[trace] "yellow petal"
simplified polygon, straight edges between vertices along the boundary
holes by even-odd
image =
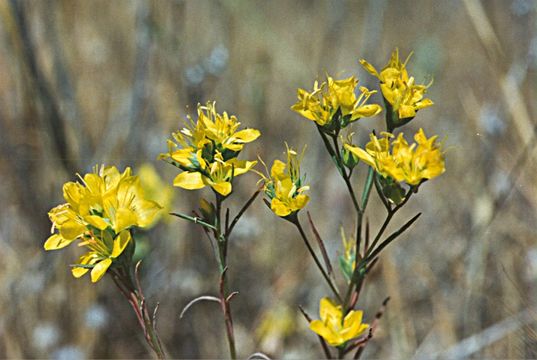
[[[286,178],[285,172],[286,164],[279,160],[275,160],[271,168],[271,177],[278,180],[282,180],[285,176]]]
[[[94,215],[89,215],[85,217],[84,216],[84,220],[93,226],[100,230],[103,230],[107,228],[108,226],[108,224],[102,217]]]
[[[61,236],[58,234],[53,234],[53,235],[49,237],[46,241],[44,245],[44,249],[47,250],[55,250],[63,248],[67,246],[74,241],[65,239]]]
[[[398,114],[400,119],[411,118],[416,116],[416,111],[413,105],[407,105],[401,104],[398,110]]]
[[[417,110],[425,108],[433,105],[434,104],[433,101],[427,98],[424,99],[418,102],[416,102],[415,107]]]
[[[224,196],[226,196],[230,194],[232,190],[232,186],[230,182],[221,182],[213,184],[212,183],[211,187],[220,194]]]
[[[319,311],[321,319],[325,321],[329,318],[341,319],[342,317],[342,312],[341,307],[336,305],[331,299],[327,298],[322,298],[320,302],[320,311]]]
[[[175,186],[190,190],[200,189],[205,187],[202,176],[199,172],[182,172],[174,179],[173,184]]]
[[[367,164],[373,167],[375,167],[375,160],[369,153],[362,149],[361,148],[352,146],[348,144],[343,145],[345,148]]]
[[[73,267],[71,270],[72,274],[75,278],[79,278],[81,277],[89,271],[89,269],[88,268],[78,267]]]
[[[142,200],[138,199],[137,204],[136,210],[137,218],[137,226],[144,228],[152,225],[162,208],[160,205],[153,201],[149,200]],[[162,191],[169,190],[170,189],[165,189]]]
[[[320,336],[332,346],[338,346],[345,342],[338,336],[320,320],[314,320],[309,323],[310,330],[311,330]]]
[[[374,76],[378,77],[379,79],[379,75],[377,71],[370,63],[363,59],[362,59],[359,61],[366,71],[367,71]]]
[[[251,170],[257,163],[257,161],[249,161],[233,159],[228,161],[228,163],[232,165],[234,170],[234,176],[242,175],[243,174]]]
[[[296,208],[294,210],[296,211],[301,209],[305,207],[309,200],[309,196],[302,194],[299,195],[298,194],[294,200],[294,204]]]
[[[182,166],[187,167],[188,167],[192,166],[192,162],[191,159],[193,156],[194,149],[189,147],[183,149],[179,149],[175,151],[171,154],[171,158]]]
[[[90,252],[85,254],[80,257],[78,261],[80,265],[88,265],[94,262],[95,258],[94,259],[94,254]],[[89,268],[81,267],[73,267],[71,270],[72,274],[75,278],[79,278],[89,271],[90,270]]]
[[[118,233],[125,229],[129,228],[129,227],[137,225],[137,215],[133,210],[125,208],[121,208],[116,210],[114,225],[114,229],[116,233]]]
[[[98,194],[102,193],[104,186],[104,180],[97,174],[93,173],[89,173],[84,176],[84,180],[86,187],[89,191],[89,193],[94,194]]]
[[[292,213],[288,206],[283,203],[283,202],[276,198],[273,198],[271,202],[271,209],[277,216],[284,217]]]
[[[80,202],[81,198],[81,190],[82,186],[80,184],[73,182],[68,182],[64,184],[63,189],[63,194],[64,198],[72,207],[77,208]]]
[[[386,84],[381,82],[380,87],[380,88],[384,98],[393,106],[396,104],[397,100],[397,92],[395,91]]]
[[[69,220],[60,225],[58,225],[58,227],[60,234],[64,239],[69,240],[73,240],[83,235],[83,234],[86,230],[86,229],[85,225],[81,224],[74,220]]]
[[[382,107],[380,105],[376,104],[367,104],[369,105],[365,105],[361,106],[354,111],[351,119],[353,120],[360,117],[372,117],[378,114],[382,111]]]
[[[363,311],[359,310],[352,310],[345,316],[344,321],[343,327],[347,328],[348,327],[352,326],[354,324],[361,324],[363,315]]]
[[[255,129],[244,129],[234,134],[234,137],[240,140],[244,143],[248,143],[253,141],[257,139],[260,135],[259,131]]]
[[[106,258],[95,265],[91,271],[91,281],[94,283],[100,280],[104,275],[112,263],[112,259],[108,258]]]
[[[128,244],[131,240],[132,239],[129,231],[128,230],[124,230],[114,239],[113,246],[113,250],[111,256],[113,258],[117,258],[124,250]]]

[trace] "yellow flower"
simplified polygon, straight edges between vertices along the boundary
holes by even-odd
[[[397,114],[399,119],[409,119],[413,118],[418,110],[431,106],[433,103],[430,99],[424,98],[427,88],[432,84],[424,85],[416,85],[413,77],[409,77],[406,67],[411,55],[408,56],[404,63],[400,62],[398,49],[395,49],[392,54],[389,63],[384,67],[380,73],[369,63],[365,59],[360,60],[361,65],[370,73],[378,78],[380,82],[380,87],[385,100],[392,106],[392,111]]]
[[[308,119],[314,121],[320,126],[333,130],[347,126],[349,123],[357,120],[363,117],[371,117],[376,115],[382,111],[381,107],[377,104],[365,104],[370,96],[377,91],[370,91],[364,87],[359,88],[361,94],[358,98],[354,92],[358,84],[358,80],[354,77],[340,80],[335,80],[331,77],[327,75],[327,81],[319,85],[316,80],[313,91],[310,93],[303,89],[299,89],[297,93],[298,97],[297,103],[292,106],[291,109]]]
[[[232,190],[232,181],[235,176],[241,175],[251,170],[256,165],[257,161],[247,161],[234,158],[224,161],[221,153],[217,152],[212,163],[208,163],[204,160],[199,150],[197,157],[199,168],[195,171],[185,171],[176,176],[173,182],[174,186],[190,190],[199,189],[209,186],[224,197],[229,195]]]
[[[72,269],[72,273],[74,277],[78,278],[86,274],[91,267],[91,278],[92,282],[97,282],[103,277],[112,264],[114,260],[122,254],[127,246],[132,240],[131,234],[128,230],[124,230],[118,235],[114,237],[110,232],[104,231],[96,234],[91,231],[84,235],[83,241],[78,245],[87,247],[90,251],[80,257],[78,263]]]
[[[305,207],[310,198],[303,193],[310,188],[302,184],[304,180],[300,175],[300,162],[304,153],[299,157],[295,151],[289,148],[286,143],[287,151],[287,164],[279,160],[275,160],[271,168],[270,175],[267,177],[263,176],[263,180],[265,181],[264,190],[267,195],[271,200],[271,209],[277,216],[286,217],[296,212]]]
[[[221,115],[216,112],[215,104],[208,103],[207,106],[198,106],[198,123],[202,123],[205,131],[205,137],[210,140],[215,144],[217,150],[223,153],[227,150],[234,152],[240,152],[243,148],[244,144],[254,141],[260,136],[260,132],[255,129],[246,129],[238,131],[240,124],[235,116],[230,116],[225,112]]]
[[[190,125],[178,132],[172,134],[175,141],[168,141],[168,153],[163,153],[159,157],[184,171],[175,178],[174,185],[188,190],[200,189],[208,185],[220,194],[227,197],[232,191],[232,181],[234,177],[248,172],[258,162],[240,160],[236,158],[242,150],[245,144],[254,141],[261,135],[257,129],[248,129],[238,130],[240,125],[235,116],[229,116],[226,112],[218,115],[214,103],[207,103],[206,107],[198,104],[198,117],[196,122],[188,115]]]
[[[105,167],[95,168],[94,173],[86,174],[83,178],[79,176],[82,183],[76,182],[69,182],[63,185],[63,195],[67,203],[57,206],[49,212],[49,217],[52,223],[52,234],[47,240],[44,245],[45,250],[56,250],[67,246],[77,239],[81,240],[80,246],[87,246],[91,251],[80,258],[81,267],[73,267],[73,275],[79,277],[92,268],[92,281],[98,281],[104,274],[114,259],[120,255],[131,240],[129,229],[133,227],[147,228],[154,220],[161,207],[156,202],[145,199],[138,177],[132,175],[129,167],[121,174],[116,167]]]
[[[327,298],[323,298],[320,302],[320,320],[314,320],[310,322],[310,329],[326,340],[329,345],[334,346],[344,345],[348,341],[358,337],[364,333],[370,325],[362,323],[363,312],[360,310],[356,311],[352,310],[343,318],[343,314],[341,306],[334,304],[333,301]]]
[[[442,174],[445,170],[445,166],[443,154],[440,148],[436,143],[437,135],[428,139],[422,128],[414,136],[416,143],[411,145],[408,144],[401,132],[395,140],[389,141],[395,137],[389,133],[382,133],[383,137],[379,139],[373,134],[370,135],[371,140],[366,146],[365,150],[358,147],[354,147],[346,144],[345,148],[357,155],[360,159],[373,168],[384,177],[390,177],[398,182],[405,182],[410,185],[419,185],[424,179],[431,179]]]

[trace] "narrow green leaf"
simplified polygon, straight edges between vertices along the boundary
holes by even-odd
[[[373,183],[375,172],[373,168],[369,166],[367,177],[362,194],[361,201],[361,205],[362,211],[365,211],[365,209],[367,205],[369,197]]]
[[[193,223],[198,224],[209,229],[213,230],[217,230],[215,226],[204,221],[201,219],[202,218],[189,216],[181,213],[170,213],[170,215],[176,216],[183,219],[187,220]]]

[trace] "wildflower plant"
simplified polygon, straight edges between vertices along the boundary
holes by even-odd
[[[217,262],[220,279],[218,297],[208,296],[200,296],[189,303],[181,314],[181,318],[191,305],[201,300],[210,300],[220,303],[224,319],[231,358],[237,358],[230,301],[237,292],[229,292],[226,275],[228,264],[228,247],[230,235],[240,218],[260,193],[258,189],[231,220],[230,209],[223,209],[223,203],[231,195],[235,178],[250,171],[258,161],[239,160],[238,157],[245,144],[252,142],[261,135],[257,129],[239,129],[240,124],[235,116],[230,116],[225,112],[221,114],[217,113],[214,103],[207,103],[206,107],[198,104],[198,116],[195,121],[188,115],[188,126],[172,134],[174,141],[168,141],[169,152],[160,155],[161,159],[177,167],[182,171],[173,181],[174,186],[190,190],[202,189],[207,186],[213,190],[214,202],[201,197],[199,211],[193,211],[193,216],[180,213],[171,214],[201,226],[211,244]]]
[[[179,318],[195,303],[205,300],[217,302],[222,312],[231,359],[237,359],[231,302],[237,292],[231,291],[227,280],[229,242],[235,226],[262,191],[265,195],[265,203],[274,214],[295,226],[330,291],[319,303],[319,319],[313,319],[300,307],[311,331],[317,335],[327,358],[343,358],[352,351],[358,359],[372,337],[389,298],[385,300],[374,317],[356,307],[367,276],[378,261],[383,250],[409,228],[422,214],[417,213],[390,235],[385,234],[391,221],[425,182],[435,178],[445,171],[444,151],[436,136],[427,137],[421,128],[413,135],[414,143],[399,129],[416,117],[417,112],[434,104],[425,95],[429,85],[417,85],[406,69],[410,56],[402,63],[396,48],[387,64],[380,72],[365,60],[359,61],[368,72],[378,78],[380,92],[384,99],[384,107],[376,103],[377,91],[361,86],[355,76],[337,80],[326,74],[325,82],[315,82],[311,91],[299,89],[297,102],[290,108],[315,126],[324,146],[347,190],[356,217],[353,232],[348,234],[341,228],[342,250],[338,258],[340,276],[337,276],[320,234],[309,211],[307,217],[318,248],[317,252],[302,225],[300,214],[309,202],[311,190],[301,167],[306,147],[300,153],[286,145],[284,161],[276,159],[263,175],[254,169],[258,161],[239,159],[244,147],[261,136],[257,129],[242,128],[236,116],[216,112],[215,102],[197,106],[197,118],[187,116],[185,128],[173,133],[165,153],[160,154],[159,158],[179,169],[172,185],[188,190],[208,190],[212,193],[210,198],[200,198],[199,207],[190,214],[169,213],[199,226],[206,236],[214,253],[219,279],[217,296],[205,295],[197,297],[185,306]],[[63,187],[64,203],[49,211],[53,234],[44,243],[45,250],[61,249],[75,242],[86,251],[72,267],[72,274],[78,278],[89,272],[92,282],[98,282],[108,273],[133,308],[148,344],[159,359],[166,356],[156,328],[156,308],[150,313],[139,280],[139,264],[132,264],[135,247],[134,230],[150,228],[172,207],[173,194],[150,165],[144,165],[139,178],[127,167],[122,173],[114,166],[95,168],[93,172],[79,177],[79,182],[67,182]],[[232,217],[227,201],[237,185],[236,178],[251,171],[260,175],[262,184]],[[374,117],[382,112],[385,117],[385,129],[369,131],[370,141],[362,147],[354,143],[352,127],[362,118]],[[386,211],[385,219],[375,233],[371,232],[366,213],[373,188]],[[364,182],[357,185],[354,174],[364,173]],[[281,321],[281,328],[290,328],[287,321]],[[268,358],[265,354],[255,353],[252,357]]]
[[[80,182],[67,182],[63,187],[63,195],[66,202],[53,208],[48,214],[52,224],[52,234],[46,241],[44,245],[45,250],[56,250],[66,247],[77,240],[78,246],[84,248],[88,251],[80,257],[77,263],[71,266],[73,276],[78,278],[90,271],[92,283],[98,282],[105,274],[109,273],[120,291],[133,307],[148,344],[159,358],[164,358],[164,351],[156,330],[155,313],[150,315],[138,278],[139,262],[135,267],[132,261],[135,247],[133,232],[135,228],[146,228],[152,225],[161,208],[159,204],[146,198],[138,177],[133,175],[130,168],[126,168],[122,174],[115,166],[94,167],[94,171],[83,176],[78,175]]]
[[[263,176],[267,204],[275,214],[294,224],[331,292],[331,298],[326,297],[320,300],[320,320],[314,320],[301,308],[310,325],[310,329],[318,335],[325,354],[329,359],[334,357],[329,347],[337,348],[337,358],[342,358],[351,351],[356,351],[353,357],[358,358],[373,335],[382,311],[378,313],[370,325],[363,323],[363,311],[355,309],[368,273],[377,262],[382,251],[412,225],[422,213],[415,214],[397,230],[386,237],[385,232],[394,216],[410,199],[424,182],[440,175],[445,171],[444,154],[436,136],[427,137],[421,128],[414,136],[415,143],[409,144],[401,131],[397,136],[393,132],[413,119],[418,111],[433,105],[432,100],[423,97],[429,85],[416,85],[414,78],[409,75],[406,67],[410,57],[403,63],[399,59],[399,53],[396,48],[387,65],[379,72],[365,60],[360,61],[367,71],[379,79],[379,87],[384,99],[385,108],[370,101],[377,91],[360,87],[358,91],[360,95],[356,95],[358,80],[354,77],[335,81],[330,75],[322,84],[315,83],[312,93],[299,88],[297,95],[298,99],[291,109],[305,118],[314,122],[323,143],[345,185],[356,214],[355,230],[353,237],[348,237],[342,228],[343,251],[338,260],[346,291],[341,291],[323,241],[308,211],[307,216],[320,251],[320,257],[314,250],[300,222],[299,211],[305,207],[307,201],[297,201],[304,186],[300,178],[299,162],[292,159],[297,154],[288,148],[288,165],[276,160],[271,169],[270,176]],[[363,148],[352,143],[353,132],[349,130],[345,137],[341,131],[363,117],[377,116],[383,109],[385,114],[386,128],[378,138],[374,129],[370,135],[370,141]],[[373,187],[386,210],[386,217],[375,236],[371,236],[368,222],[363,223]],[[360,171],[366,172],[365,181],[361,186],[360,197],[352,176]],[[388,302],[387,298],[382,305],[382,310]]]

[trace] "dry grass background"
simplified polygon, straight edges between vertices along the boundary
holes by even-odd
[[[357,73],[363,84],[376,86],[372,78],[358,67],[358,58],[364,57],[377,66],[385,64],[393,47],[415,52],[410,66],[419,81],[435,77],[429,93],[436,106],[422,111],[409,127],[447,137],[447,172],[425,186],[398,218],[399,224],[423,208],[425,214],[405,236],[389,248],[371,279],[360,305],[371,318],[385,295],[393,297],[380,329],[364,355],[385,358],[529,358],[537,358],[537,226],[536,222],[537,4],[532,0],[371,1],[245,0],[201,1],[0,1],[0,302],[0,357],[19,358],[147,357],[148,353],[131,310],[107,278],[96,285],[72,278],[67,266],[76,256],[76,249],[46,254],[41,247],[50,230],[46,211],[61,201],[61,184],[98,163],[136,167],[150,160],[167,182],[174,178],[174,169],[153,159],[163,150],[169,133],[181,126],[182,117],[199,102],[216,99],[218,108],[236,114],[243,124],[261,129],[263,136],[247,150],[250,158],[258,154],[269,161],[282,154],[284,140],[296,147],[309,144],[305,165],[312,187],[310,209],[333,256],[340,245],[339,226],[353,227],[344,184],[336,175],[312,125],[289,110],[298,87],[310,88],[315,78],[327,72],[343,76]],[[279,358],[305,358],[322,356],[317,344],[297,310],[298,303],[316,315],[319,297],[328,294],[293,227],[277,219],[257,200],[231,243],[230,283],[240,292],[233,303],[239,352],[242,357],[259,350]],[[159,330],[173,357],[207,358],[227,355],[220,310],[212,303],[198,304],[180,321],[180,310],[193,296],[215,293],[215,264],[201,231],[184,222],[171,220],[143,235],[148,250],[143,264],[143,281],[150,302],[160,301]],[[186,212],[195,206],[199,194],[177,189],[174,209]],[[256,177],[244,176],[232,203],[238,208],[254,189]],[[363,120],[356,128],[362,145],[371,129],[382,127],[380,118]],[[383,208],[374,202],[369,217],[373,227],[379,224]],[[277,320],[268,328],[261,326],[269,317]]]

